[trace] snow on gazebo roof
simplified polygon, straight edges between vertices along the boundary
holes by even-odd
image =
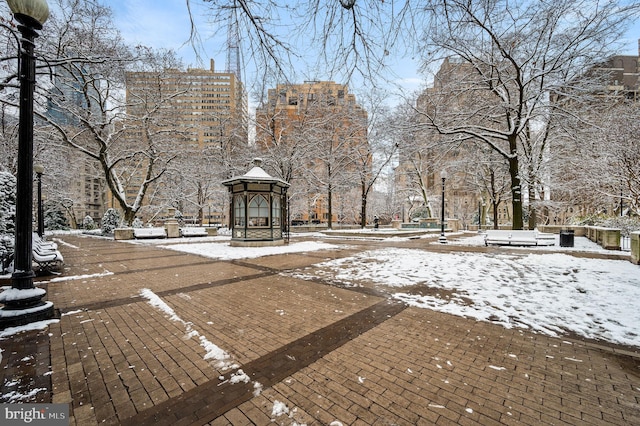
[[[261,168],[262,159],[256,157],[253,161],[254,167],[245,174],[241,176],[237,176],[223,181],[221,183],[226,186],[231,186],[238,183],[245,182],[270,183],[275,183],[282,187],[290,187],[289,183],[281,179],[273,177]]]

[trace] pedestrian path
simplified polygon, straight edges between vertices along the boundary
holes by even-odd
[[[555,338],[394,303],[373,285],[349,288],[334,287],[329,280],[296,279],[292,273],[328,259],[346,257],[379,243],[348,242],[341,249],[231,261],[219,261],[147,246],[79,236],[64,236],[61,247],[66,263],[64,277],[47,283],[48,296],[62,316],[44,332],[28,332],[0,342],[2,353],[3,395],[8,394],[11,378],[20,377],[22,385],[48,389],[34,395],[39,400],[70,404],[71,424],[83,425],[102,424],[320,425],[571,424],[640,424],[640,358],[632,348],[613,347],[568,337]],[[435,246],[434,250],[462,250]]]

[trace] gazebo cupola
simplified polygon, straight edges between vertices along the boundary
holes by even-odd
[[[286,192],[290,184],[281,179],[272,177],[261,168],[262,159],[256,158],[253,162],[255,166],[244,175],[225,180],[221,183],[232,193],[230,211],[230,227],[232,231],[231,245],[238,246],[267,246],[284,244],[284,233],[286,217]]]

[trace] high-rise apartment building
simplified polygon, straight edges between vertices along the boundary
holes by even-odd
[[[242,83],[233,72],[215,71],[215,62],[211,60],[209,69],[191,68],[186,70],[168,69],[161,72],[128,72],[126,78],[127,116],[133,120],[125,136],[128,144],[139,143],[149,136],[135,123],[154,109],[152,129],[155,136],[162,135],[162,146],[179,154],[189,151],[188,159],[181,164],[184,175],[202,167],[194,161],[206,154],[220,162],[220,167],[229,167],[238,151],[246,150],[248,141],[247,116],[247,97]],[[152,203],[171,205],[180,209],[186,216],[207,215],[213,203],[206,199],[208,194],[198,193],[199,200],[184,203],[170,199],[176,195],[168,195],[166,190],[170,185],[166,183],[155,187]],[[132,176],[127,196],[134,196],[142,176]],[[219,219],[219,202],[210,215]],[[220,172],[220,178],[231,177],[232,170]],[[198,205],[197,212],[191,211],[189,205]],[[212,171],[210,179],[218,178]],[[176,206],[176,201],[182,204]]]
[[[606,92],[610,93],[614,92],[630,100],[640,101],[640,39],[639,42],[639,51],[638,56],[626,55],[619,55],[611,57],[601,65],[596,67],[600,72],[606,73],[607,79]]]
[[[70,214],[70,222],[77,222],[71,226],[81,226],[84,218],[89,215],[96,222],[100,221],[106,208],[106,200],[105,195],[106,183],[100,172],[97,162],[84,155],[79,158],[75,149],[58,146],[53,157],[48,159],[44,165],[46,175],[58,173],[55,179],[57,187],[52,189]],[[81,127],[80,117],[87,115],[100,116],[100,109],[95,101],[89,106],[87,99],[98,99],[96,88],[91,85],[83,85],[85,81],[90,79],[90,72],[85,68],[74,69],[73,73],[62,67],[57,67],[55,71],[54,80],[47,102],[47,114],[50,120],[64,127]],[[46,193],[45,198],[51,194]]]
[[[348,86],[330,81],[306,81],[301,84],[282,84],[268,91],[267,99],[256,111],[256,144],[279,169],[280,176],[291,184],[289,193],[292,197],[290,203],[293,223],[330,223],[334,221],[357,222],[358,210],[354,213],[347,211],[346,197],[352,202],[353,196],[347,195],[349,186],[354,187],[353,175],[358,167],[356,158],[364,159],[364,167],[370,168],[371,159],[368,155],[367,126],[367,113],[356,101],[355,95],[348,92]],[[359,195],[355,200],[360,201]]]
[[[247,131],[247,97],[242,83],[233,72],[216,72],[213,58],[210,62],[210,69],[191,68],[186,71],[167,69],[161,73],[153,72],[129,72],[126,76],[127,113],[139,116],[153,103],[160,105],[160,109],[169,113],[165,117],[166,123],[159,126],[172,126],[179,130],[179,135],[182,141],[203,148],[212,144],[219,143],[220,137],[235,134],[246,139]],[[159,99],[163,95],[167,99]]]
[[[558,95],[555,100],[564,101],[565,108],[569,109],[575,105],[576,110],[571,112],[573,116],[580,117],[579,127],[588,129],[603,125],[607,121],[603,117],[618,117],[617,122],[610,129],[611,139],[603,138],[608,146],[616,140],[615,135],[633,128],[631,122],[626,123],[623,115],[619,115],[623,110],[624,103],[631,109],[640,107],[640,43],[638,39],[638,55],[614,55],[591,67],[584,74],[594,80],[583,102],[574,102],[570,96]],[[599,185],[606,184],[605,178],[592,185],[589,176],[595,175],[592,170],[585,170],[571,162],[567,162],[556,167],[557,176],[561,177],[564,184],[555,190],[551,196],[551,201],[558,207],[553,210],[550,222],[561,224],[577,216],[581,217],[608,212],[616,215],[625,214],[625,204],[623,197],[625,190],[625,173],[613,166],[609,172],[611,176],[622,176],[622,178],[606,189],[594,189]],[[571,137],[567,143],[555,144],[552,149],[566,155],[565,145],[570,147],[570,155],[581,159],[578,164],[592,165],[585,157],[590,158],[593,151],[590,147],[590,143],[603,143],[602,136],[594,132],[595,136],[581,138],[577,142]],[[608,153],[616,159],[615,148]],[[586,126],[581,123],[594,123],[594,126]],[[601,194],[617,194],[608,197]]]
[[[444,213],[447,219],[457,219],[462,226],[487,224],[487,214],[492,208],[488,194],[473,175],[476,171],[469,167],[469,158],[476,159],[480,156],[473,144],[455,147],[447,141],[447,137],[428,127],[426,116],[463,115],[466,106],[480,101],[480,91],[468,89],[478,84],[472,65],[455,56],[444,59],[433,80],[433,86],[424,90],[419,96],[416,102],[416,109],[425,113],[415,115],[414,131],[405,133],[406,141],[400,145],[397,165],[394,175],[397,196],[401,204],[402,220],[407,221],[417,218],[439,218],[442,212],[443,192],[442,178],[446,176]],[[506,208],[501,210],[499,220],[506,221],[510,220],[509,212]],[[467,122],[472,122],[475,118],[470,115]]]

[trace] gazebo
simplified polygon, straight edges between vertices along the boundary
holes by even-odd
[[[286,219],[286,193],[290,184],[281,179],[272,177],[261,168],[262,159],[256,158],[253,162],[255,166],[244,175],[225,180],[221,183],[228,188],[232,194],[230,210],[230,227],[232,231],[231,246],[248,246],[252,247],[280,245],[284,244],[284,234]]]

